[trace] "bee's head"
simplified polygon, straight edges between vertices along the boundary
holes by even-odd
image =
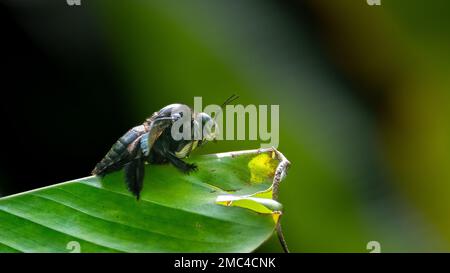
[[[218,126],[216,122],[211,116],[203,112],[198,114],[198,118],[199,122],[201,119],[201,126],[203,134],[202,133],[202,138],[201,143],[205,143],[208,141],[212,141],[216,140],[218,133]]]

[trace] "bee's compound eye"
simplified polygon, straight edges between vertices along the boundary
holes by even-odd
[[[212,140],[216,138],[217,130],[217,124],[211,116],[203,112],[199,113],[197,118],[200,118],[203,131],[203,140],[208,140],[208,141]]]
[[[201,112],[203,113],[199,113],[200,119],[201,117],[202,124],[203,126],[208,123],[208,122],[212,120],[212,119],[208,114]]]
[[[172,115],[172,117],[174,120],[178,120],[183,117],[183,113],[181,112],[177,113],[173,113]]]

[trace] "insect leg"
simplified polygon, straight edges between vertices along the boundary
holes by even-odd
[[[187,163],[177,157],[172,153],[168,152],[166,155],[167,160],[178,169],[183,172],[185,173],[189,173],[193,171],[197,171],[198,167],[195,164]]]
[[[144,161],[142,157],[138,157],[125,165],[124,169],[125,175],[125,179],[127,186],[127,187],[132,194],[139,200],[141,191],[142,191],[143,185],[144,176],[145,174]]]
[[[145,177],[144,159],[141,148],[140,142],[141,136],[128,148],[130,153],[133,159],[124,165],[125,182],[129,191],[139,200],[141,191],[142,191],[143,185],[144,175]]]

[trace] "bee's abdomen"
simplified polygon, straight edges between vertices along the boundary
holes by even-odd
[[[130,145],[135,144],[134,142],[142,135],[146,132],[144,126],[138,126],[131,129],[116,142],[110,149],[103,159],[97,164],[92,172],[93,175],[100,175],[107,172],[121,167],[125,163],[132,159],[133,155],[131,154],[129,149]]]

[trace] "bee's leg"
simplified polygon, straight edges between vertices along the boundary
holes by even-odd
[[[143,183],[145,172],[144,163],[144,159],[141,157],[139,157],[126,164],[124,168],[125,175],[125,179],[127,186],[127,187],[132,194],[139,200],[141,191],[143,187]]]
[[[198,168],[197,167],[195,164],[187,163],[177,157],[173,154],[169,152],[169,153],[166,154],[166,157],[170,163],[176,167],[178,169],[185,173],[189,173],[193,171],[197,171]]]

